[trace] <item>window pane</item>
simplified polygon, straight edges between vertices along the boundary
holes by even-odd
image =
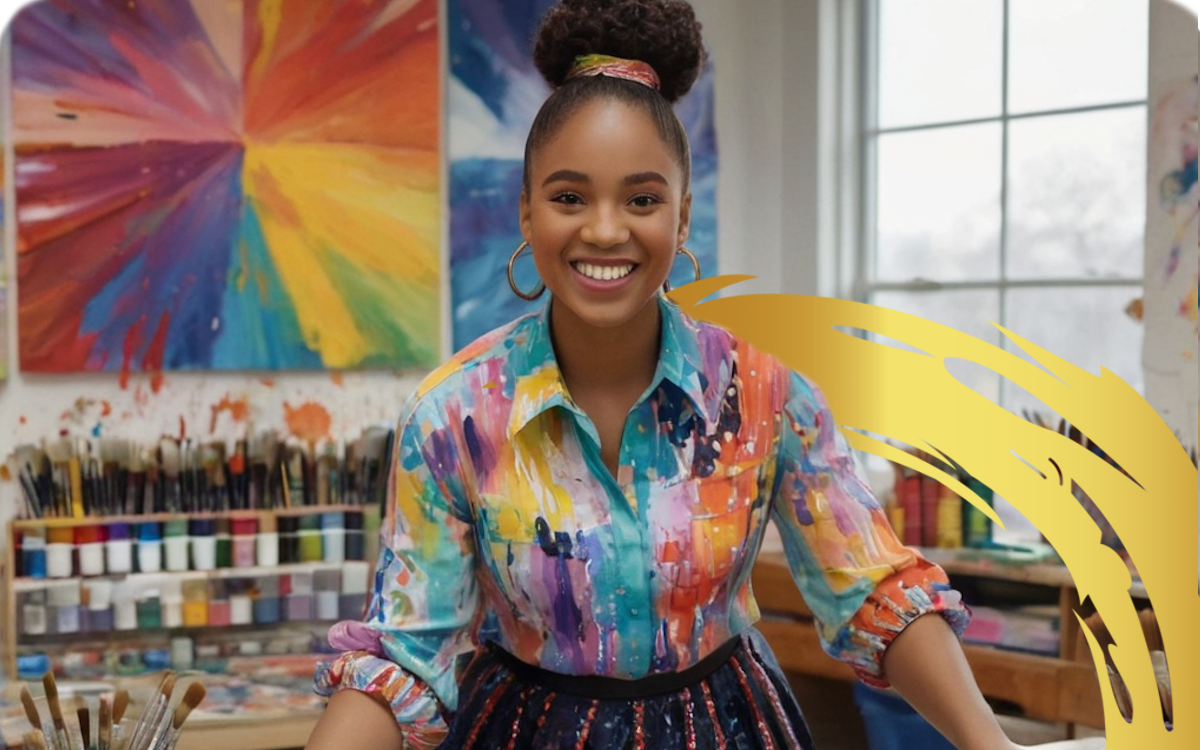
[[[1013,289],[1009,291],[1006,312],[1009,330],[1098,377],[1101,367],[1107,368],[1139,392],[1143,389],[1141,354],[1143,332],[1141,324],[1130,318],[1124,311],[1131,301],[1141,296],[1141,286],[1117,287]],[[1004,406],[1018,415],[1023,408],[1048,414],[1048,409],[1021,388],[1004,379]],[[1006,342],[1006,347],[1028,361],[1034,361],[1014,344]]]
[[[1147,95],[1149,15],[1148,0],[1010,0],[1010,50],[1009,111],[1015,113],[1066,108],[1144,99]]]
[[[999,0],[879,0],[879,127],[891,127],[997,116],[1001,113],[1003,3]]]
[[[942,281],[965,280],[993,280],[999,277],[1001,150],[1001,125],[995,123],[881,135],[878,139],[877,168],[875,270],[880,281],[906,281],[918,278]]]
[[[878,306],[911,314],[939,323],[998,346],[1000,334],[991,321],[999,321],[999,293],[995,290],[964,290],[921,292],[907,292],[891,291],[874,293],[869,301]],[[1000,396],[999,377],[995,372],[957,360],[949,360],[947,366],[952,375],[981,395],[998,404]],[[899,345],[901,342],[883,341],[891,345]]]
[[[1146,197],[1146,108],[1140,107],[1016,120],[1010,124],[1008,277],[1014,278],[1050,277],[1085,278],[1112,277],[1136,278],[1141,277]]]

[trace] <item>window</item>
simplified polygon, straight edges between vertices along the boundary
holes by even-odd
[[[864,0],[863,196],[858,285],[867,302],[923,316],[999,345],[1002,339],[991,320],[1096,374],[1102,365],[1141,390],[1141,326],[1124,311],[1142,292],[1144,241],[1149,2],[1137,0]],[[1049,411],[1029,394],[990,371],[964,364],[955,373],[964,383],[1011,411]],[[1008,529],[997,537],[1012,541],[1039,537],[1036,530],[1008,504],[999,499],[996,506]]]

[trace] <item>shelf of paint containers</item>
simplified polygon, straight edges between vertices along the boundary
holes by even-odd
[[[288,511],[251,511],[86,518],[21,519],[10,522],[14,574],[17,580],[82,578],[141,573],[203,571],[321,562],[365,561],[367,552],[364,524],[365,511],[361,506],[318,506]]]
[[[95,636],[136,631],[140,632],[267,626],[289,623],[331,622],[362,617],[369,589],[370,565],[364,561],[285,564],[205,571],[164,572],[57,579],[22,579],[14,581],[13,589],[18,641],[26,644],[44,637],[89,634]]]

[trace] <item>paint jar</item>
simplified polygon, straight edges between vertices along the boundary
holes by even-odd
[[[163,628],[174,629],[183,627],[184,623],[183,614],[183,608],[182,581],[177,577],[170,577],[163,580],[160,585],[162,617]]]
[[[265,576],[256,580],[253,598],[253,620],[255,624],[274,624],[279,622],[281,618],[280,580],[278,576]]]
[[[75,552],[74,533],[72,527],[53,526],[47,530],[46,559],[47,577],[52,578],[70,578],[74,573],[73,557]]]
[[[256,555],[257,565],[261,567],[276,567],[280,562],[280,538],[277,530],[276,517],[272,514],[264,514],[261,519],[256,537]]]
[[[104,526],[97,524],[91,524],[75,527],[74,532],[74,539],[77,550],[79,563],[80,576],[91,577],[105,575],[105,550],[103,534]]]
[[[322,541],[323,561],[328,562],[338,563],[346,561],[346,531],[345,514],[341,512],[328,512],[321,514],[320,518]]]
[[[183,611],[183,623],[185,627],[203,627],[208,625],[208,580],[204,578],[192,578],[182,581]]]
[[[230,518],[218,518],[215,522],[215,568],[226,569],[233,567],[232,540]]]
[[[138,629],[136,591],[133,584],[127,579],[115,584],[113,592],[113,621],[114,629],[120,631]],[[139,558],[140,556],[140,545],[139,543]]]
[[[364,561],[349,561],[342,566],[341,589],[339,612],[340,619],[360,619],[364,611],[368,589],[370,571],[369,564]]]
[[[107,540],[105,544],[106,550],[106,567],[109,574],[127,574],[133,571],[133,545],[129,523],[113,523],[108,528]]]
[[[162,627],[162,616],[160,594],[157,589],[146,589],[141,591],[136,606],[138,625],[139,630],[156,630]]]
[[[187,637],[176,637],[171,639],[170,646],[170,654],[171,668],[177,671],[184,671],[192,669],[194,664],[194,645],[192,639]]]
[[[321,520],[320,516],[313,514],[299,517],[299,529],[298,533],[299,543],[299,562],[320,562],[323,558],[322,543]]]
[[[23,535],[21,557],[24,576],[35,579],[45,579],[47,575],[46,538],[44,530],[28,531]]]
[[[228,627],[231,623],[230,606],[227,581],[218,579],[210,581],[209,588],[208,613],[208,626],[213,627]]]
[[[339,619],[341,570],[317,570],[314,575],[315,601],[315,615],[318,620],[325,621],[333,621]]]
[[[162,571],[162,533],[161,524],[157,522],[145,522],[138,525],[138,567],[140,572],[147,573],[156,573]]]
[[[103,633],[111,631],[114,627],[112,605],[114,583],[107,579],[96,579],[84,582],[84,604],[87,610],[88,632]]]
[[[21,596],[20,607],[22,613],[21,626],[21,632],[25,635],[44,635],[48,632],[46,596],[46,590],[29,591]]]
[[[346,511],[345,518],[346,539],[345,544],[345,559],[350,560],[365,560],[366,556],[365,547],[364,522],[364,514],[360,511]]]
[[[163,542],[165,551],[166,570],[174,572],[181,572],[189,570],[190,537],[188,531],[188,520],[184,518],[175,518],[164,522],[164,538]]]
[[[278,520],[279,538],[279,563],[284,564],[292,564],[300,561],[298,537],[299,519],[294,516],[280,516]]]
[[[257,519],[252,517],[246,518],[234,518],[231,522],[233,551],[233,566],[239,568],[248,568],[256,566],[256,536],[258,525]]]
[[[217,547],[215,523],[209,519],[199,519],[191,522],[190,529],[191,533],[192,567],[198,571],[210,571],[216,568],[216,559]]]

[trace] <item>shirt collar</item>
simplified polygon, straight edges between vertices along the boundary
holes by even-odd
[[[510,439],[541,413],[554,407],[563,407],[579,416],[584,415],[569,396],[554,354],[549,322],[550,294],[537,311],[528,316],[516,326],[508,356],[508,374],[513,384],[512,406],[508,428]],[[684,314],[676,304],[659,295],[662,331],[659,359],[650,387],[639,401],[643,400],[665,380],[679,388],[698,413],[710,424],[721,394],[714,394],[718,402],[710,408],[709,379],[703,372],[698,325]]]

